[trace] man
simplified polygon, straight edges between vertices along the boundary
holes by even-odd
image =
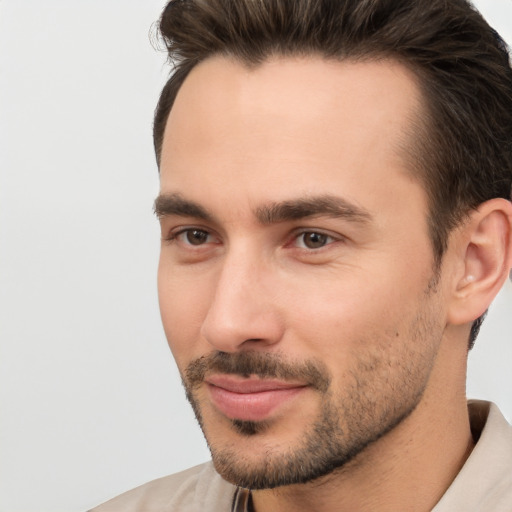
[[[503,41],[465,0],[256,0],[175,0],[164,9],[160,27],[176,69],[162,93],[156,113],[154,137],[162,189],[154,205],[163,230],[158,289],[164,328],[190,401],[210,447],[212,462],[140,487],[94,510],[101,511],[250,511],[510,511],[512,507],[512,431],[494,405],[481,402],[467,404],[465,394],[466,360],[486,311],[512,268],[512,72]]]

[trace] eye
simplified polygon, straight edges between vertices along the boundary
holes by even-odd
[[[192,228],[188,228],[180,231],[172,235],[169,239],[169,241],[176,241],[180,242],[185,245],[192,246],[200,246],[211,242],[215,240],[212,234],[207,231],[202,229]]]
[[[324,233],[311,231],[312,232],[304,232],[297,236],[295,243],[296,246],[303,249],[319,249],[333,242],[334,238]]]
[[[209,237],[209,233],[205,231],[196,229],[185,230],[181,235],[190,245],[201,245],[207,242]]]

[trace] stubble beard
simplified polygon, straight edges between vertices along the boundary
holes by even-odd
[[[342,390],[333,390],[328,369],[320,361],[310,361],[305,364],[290,363],[277,354],[264,354],[257,352],[232,353],[216,353],[192,362],[183,376],[183,383],[189,400],[208,443],[216,470],[227,481],[249,489],[265,489],[310,482],[344,468],[367,448],[403,422],[415,409],[423,396],[434,362],[442,332],[434,320],[434,315],[422,311],[415,320],[403,353],[398,357],[393,353],[389,355],[384,347],[393,342],[394,334],[389,334],[377,350],[368,350],[366,354],[354,354],[355,364],[349,371]],[[296,440],[292,449],[269,449],[264,437],[272,428],[272,421],[262,422],[231,420],[233,443],[228,447],[222,446],[209,436],[208,425],[203,418],[197,392],[205,374],[212,370],[246,376],[250,374],[265,378],[303,378],[319,395],[319,411],[315,419]],[[259,436],[262,441],[261,453],[251,458],[244,456],[243,448],[244,438],[254,440]],[[358,350],[366,345],[363,340],[358,346]]]

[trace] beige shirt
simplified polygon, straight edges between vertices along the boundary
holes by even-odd
[[[512,427],[506,421],[494,404],[481,401],[469,401],[469,407],[472,431],[477,443],[469,458],[452,484],[432,512],[512,512]],[[89,512],[246,512],[246,491],[237,492],[237,488],[223,480],[215,471],[211,462],[150,482],[109,501]]]

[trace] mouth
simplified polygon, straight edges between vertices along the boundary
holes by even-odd
[[[211,400],[217,410],[230,419],[246,421],[263,421],[284,407],[292,400],[309,387],[301,383],[293,383],[270,379],[262,379],[254,377],[244,378],[231,375],[212,375],[205,379]]]

